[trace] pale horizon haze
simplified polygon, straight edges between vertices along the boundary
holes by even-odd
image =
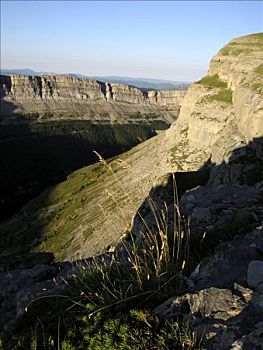
[[[236,37],[263,31],[263,1],[257,1],[9,1],[1,0],[1,68],[28,68],[38,71],[61,73],[78,73],[94,76],[118,76],[139,77],[183,81],[194,81],[206,74],[211,57],[223,46]]]

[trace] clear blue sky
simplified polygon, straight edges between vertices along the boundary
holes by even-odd
[[[114,75],[155,78],[174,80],[196,80],[205,74],[210,59],[220,48],[233,38],[242,35],[263,31],[263,1],[114,1],[10,1],[1,0],[1,68],[30,68],[37,71],[64,72],[76,72],[91,75]]]

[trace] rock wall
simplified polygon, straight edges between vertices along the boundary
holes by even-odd
[[[207,76],[194,84],[189,89],[182,104],[179,118],[171,127],[167,132],[167,138],[173,139],[177,133],[178,129],[187,128],[187,139],[190,145],[193,150],[202,150],[208,154],[212,154],[212,161],[219,162],[235,148],[252,140],[253,137],[259,137],[263,135],[263,88],[262,65],[263,34],[256,34],[235,39],[219,51],[219,53],[212,58]]]
[[[254,136],[262,136],[263,132],[263,103],[262,99],[263,83],[262,70],[258,67],[262,66],[263,35],[259,34],[234,39],[229,43],[227,47],[221,49],[217,55],[212,58],[209,70],[209,75],[217,74],[222,80],[227,82],[228,87],[233,91],[233,107],[235,115],[235,120],[241,132],[247,141],[251,140]]]
[[[6,102],[12,103],[19,112],[24,114],[37,113],[40,115],[46,113],[50,113],[49,119],[63,118],[67,118],[71,117],[84,119],[131,120],[140,118],[144,114],[149,116],[153,119],[163,119],[170,123],[176,119],[179,113],[180,105],[185,94],[185,91],[156,91],[145,92],[133,87],[126,85],[106,83],[90,79],[71,77],[66,77],[61,75],[55,76],[34,76],[13,75],[9,76],[1,76],[0,91],[2,99]],[[3,103],[2,112],[8,112]]]

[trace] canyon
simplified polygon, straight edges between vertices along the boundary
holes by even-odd
[[[152,188],[162,182],[162,176],[170,172],[198,171],[209,158],[213,164],[226,163],[234,149],[245,145],[255,137],[261,137],[263,132],[263,115],[261,59],[262,44],[260,34],[240,38],[232,41],[212,59],[207,77],[191,85],[183,100],[179,117],[167,131],[137,146],[113,161],[114,174],[100,162],[92,167],[83,168],[69,176],[68,180],[48,190],[27,206],[9,221],[4,222],[1,227],[3,243],[6,239],[12,241],[12,232],[15,232],[18,240],[26,240],[29,250],[36,246],[38,251],[51,251],[60,259],[73,260],[86,257],[104,251],[107,247],[115,244],[129,227],[134,213]],[[19,253],[19,244],[14,247],[7,248]],[[117,204],[112,205],[113,196]],[[63,242],[62,247],[59,242]]]
[[[72,275],[79,276],[88,269],[92,260],[99,264],[102,258],[118,266],[127,264],[127,257],[123,251],[123,246],[143,247],[146,230],[162,235],[165,230],[173,232],[176,223],[189,228],[190,261],[194,261],[195,267],[186,261],[188,271],[184,271],[185,260],[180,271],[184,289],[155,307],[152,313],[160,323],[172,316],[187,321],[198,338],[206,342],[207,348],[217,350],[262,349],[263,320],[262,316],[263,212],[263,68],[262,60],[263,34],[259,33],[233,39],[212,58],[207,75],[190,86],[187,92],[143,92],[136,89],[71,78],[40,77],[35,79],[22,77],[20,83],[13,76],[2,83],[6,112],[11,103],[21,114],[22,118],[53,119],[65,118],[65,110],[69,111],[70,118],[74,108],[82,113],[84,118],[93,118],[94,105],[93,98],[107,115],[108,120],[132,120],[130,116],[121,113],[122,108],[147,114],[150,108],[163,120],[169,122],[176,119],[168,129],[112,159],[106,160],[97,153],[98,162],[78,170],[69,175],[66,180],[46,190],[26,205],[11,218],[0,225],[1,262],[6,271],[0,272],[6,286],[0,290],[2,300],[1,309],[4,316],[2,323],[5,330],[12,329],[25,315],[25,308],[32,299],[66,291],[65,283]],[[156,218],[156,211],[166,218],[164,230]],[[174,178],[178,185],[177,191],[178,199],[175,204]],[[178,110],[179,105],[180,109],[179,115],[170,114],[169,109]],[[175,209],[180,211],[180,221],[174,217]],[[14,255],[16,259],[17,271],[14,265]],[[25,278],[29,282],[24,286]],[[13,283],[15,275],[17,282]]]
[[[123,152],[168,128],[172,122],[178,117],[181,103],[186,91],[142,91],[127,85],[113,84],[82,78],[62,76],[37,76],[15,75],[6,76],[2,75],[0,79],[1,111],[1,157],[2,161],[0,177],[0,182],[4,190],[1,194],[0,215],[1,220],[7,219],[31,199],[35,197],[48,187],[64,180],[73,171],[95,162],[97,158],[93,152],[94,149],[106,158],[113,157]]]

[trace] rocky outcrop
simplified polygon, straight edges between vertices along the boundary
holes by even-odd
[[[263,349],[262,334],[263,336],[263,316],[262,318],[263,306],[262,304],[263,298],[262,294],[245,287],[235,284],[233,289],[223,289],[212,287],[204,289],[196,293],[190,293],[186,294],[181,297],[172,298],[155,309],[153,314],[160,319],[172,317],[179,317],[189,323],[192,330],[208,349],[214,350]]]
[[[235,121],[241,133],[245,136],[246,142],[257,136],[262,136],[263,130],[263,115],[262,90],[263,86],[261,66],[262,66],[262,51],[263,47],[262,40],[262,33],[232,40],[228,45],[228,48],[222,49],[212,60],[209,71],[209,75],[218,74],[219,78],[228,83],[227,87],[233,91],[233,105],[235,117]]]
[[[177,122],[173,124],[167,132],[167,137],[171,139],[178,134],[178,129],[187,128],[187,136],[192,152],[203,151],[212,154],[212,160],[216,162],[220,162],[239,146],[250,141],[253,137],[262,136],[263,132],[263,102],[262,95],[263,81],[261,69],[262,57],[262,33],[249,36],[241,37],[233,40],[216,54],[211,61],[207,76],[191,86],[182,104],[180,115]],[[237,46],[238,50],[232,50],[233,46]]]
[[[146,115],[149,119],[162,119],[170,123],[177,118],[182,100],[186,91],[156,91],[145,92],[131,86],[118,84],[112,84],[84,78],[68,77],[59,75],[57,76],[34,76],[12,75],[10,76],[1,76],[0,93],[3,100],[2,107],[3,114],[8,112],[8,103],[13,105],[17,113],[27,114],[36,116],[40,119],[44,117],[50,119],[66,119],[70,118],[79,119],[117,121],[121,122],[125,121],[144,120]]]
[[[74,275],[75,277],[80,276],[83,271],[88,268],[90,264],[94,263],[99,264],[106,261],[111,261],[111,254],[109,254],[71,263],[67,262],[59,263],[54,263],[54,256],[49,253],[32,253],[24,255],[6,257],[3,265],[3,259],[0,260],[0,278],[1,282],[0,289],[0,338],[5,335],[13,331],[23,319],[27,312],[29,307],[33,302],[42,297],[55,296],[59,294],[63,294],[67,289],[69,279]]]
[[[157,324],[164,319],[175,318],[182,322],[187,322],[199,340],[203,342],[206,349],[219,350],[263,349],[262,335],[263,309],[263,276],[262,272],[263,260],[263,230],[262,225],[243,236],[236,236],[233,240],[222,243],[215,248],[214,253],[202,260],[185,280],[188,287],[188,292],[171,298],[156,308],[153,312],[157,320]]]
[[[246,147],[235,150],[227,163],[211,166],[209,179],[206,183],[202,173],[184,173],[192,176],[192,184],[203,179],[205,183],[188,190],[182,195],[179,201],[181,224],[190,227],[188,243],[190,251],[190,261],[195,260],[197,256],[205,256],[190,273],[185,279],[187,287],[187,292],[174,296],[154,309],[153,314],[156,318],[155,329],[166,319],[172,318],[189,325],[192,331],[203,345],[205,349],[220,350],[263,349],[262,334],[263,308],[263,166],[262,147],[263,143],[263,138],[257,138]],[[172,237],[175,225],[175,210],[177,206],[174,202],[173,179],[183,173],[177,173],[166,177],[166,181],[162,178],[163,185],[152,190],[149,197],[140,208],[133,221],[133,241],[139,248],[145,235],[145,228],[157,233],[164,229],[168,232],[168,237]],[[156,218],[156,211],[165,213],[166,221],[163,229],[160,219]],[[180,180],[176,186],[180,196]]]

